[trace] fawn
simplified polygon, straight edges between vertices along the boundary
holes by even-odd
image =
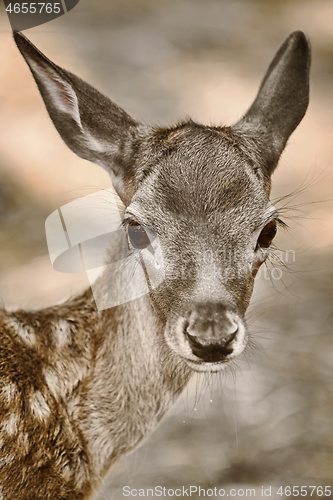
[[[189,120],[170,128],[156,128],[142,125],[84,81],[50,61],[20,32],[13,34],[17,45],[30,68],[54,125],[65,142],[80,157],[98,164],[109,172],[114,187],[124,205],[123,225],[129,249],[143,256],[150,276],[159,275],[151,234],[158,235],[165,275],[158,286],[149,288],[149,293],[136,299],[105,310],[98,310],[91,290],[60,305],[37,311],[0,312],[1,349],[0,362],[0,409],[1,413],[0,450],[0,498],[8,500],[74,500],[90,498],[115,460],[135,447],[157,424],[181,392],[195,371],[218,373],[245,350],[248,336],[244,315],[249,303],[256,273],[269,254],[279,221],[278,212],[269,199],[270,179],[288,139],[305,114],[309,98],[310,46],[303,32],[295,31],[286,39],[271,62],[254,101],[244,116],[233,126],[205,126]],[[116,292],[121,285],[107,273],[97,279],[100,293]]]

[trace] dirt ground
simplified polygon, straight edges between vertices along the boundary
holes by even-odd
[[[228,124],[238,119],[253,99],[264,71],[282,40],[294,29],[303,29],[309,35],[313,49],[310,104],[306,117],[293,135],[274,175],[272,197],[290,229],[278,235],[276,257],[261,273],[247,317],[256,347],[238,362],[238,369],[219,377],[197,377],[155,433],[137,450],[116,464],[98,499],[123,499],[123,485],[138,488],[197,486],[204,488],[256,488],[256,497],[261,496],[261,488],[272,488],[272,498],[282,498],[276,493],[279,486],[333,485],[333,381],[332,283],[333,277],[333,29],[333,2],[321,0],[254,1],[250,0],[110,0],[81,0],[74,10],[51,23],[27,31],[26,35],[50,58],[93,84],[134,116],[148,123],[171,124],[188,115],[201,123]],[[6,307],[40,307],[60,301],[89,285],[85,276],[58,273],[51,268],[45,240],[44,221],[52,211],[73,199],[110,186],[108,175],[96,166],[75,157],[61,141],[47,115],[34,83],[11,38],[9,23],[1,4],[0,24],[0,297]],[[318,491],[311,498],[320,498]]]

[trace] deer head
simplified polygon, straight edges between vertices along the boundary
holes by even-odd
[[[155,313],[163,324],[165,340],[174,354],[178,356],[191,368],[198,371],[218,371],[244,350],[247,342],[247,331],[244,315],[250,300],[256,273],[267,257],[279,223],[278,212],[269,199],[271,176],[289,137],[304,116],[308,105],[309,87],[310,48],[305,34],[299,31],[291,34],[280,47],[265,75],[253,104],[241,119],[231,127],[205,126],[188,120],[170,128],[158,128],[142,125],[90,85],[50,61],[20,33],[14,33],[15,40],[31,70],[53,123],[66,144],[80,157],[100,165],[110,174],[114,187],[125,206],[123,225],[127,230],[128,243],[132,250],[142,255],[151,277],[160,273],[152,241],[157,234],[163,258],[165,277],[159,286],[150,290],[150,297]]]

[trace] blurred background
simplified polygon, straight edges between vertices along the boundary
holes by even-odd
[[[187,116],[207,124],[229,124],[237,120],[251,103],[266,68],[281,42],[294,29],[303,29],[309,35],[313,50],[310,105],[306,116],[291,138],[273,179],[272,196],[290,230],[278,234],[275,254],[258,279],[248,319],[254,346],[237,364],[236,369],[218,376],[196,377],[155,433],[136,451],[119,462],[105,482],[98,500],[123,499],[122,487],[143,488],[158,486],[170,488],[193,485],[209,488],[256,488],[257,496],[261,496],[261,487],[272,487],[272,498],[282,498],[276,492],[279,486],[333,485],[333,355],[332,308],[333,258],[333,2],[326,0],[82,0],[69,14],[25,33],[51,59],[90,82],[137,118],[148,123],[170,125]],[[96,166],[77,158],[62,142],[48,117],[34,82],[11,37],[9,21],[1,3],[0,23],[0,299],[5,307],[40,307],[63,300],[88,286],[86,276],[59,274],[51,268],[44,233],[44,221],[52,211],[73,199],[110,186],[108,175]]]

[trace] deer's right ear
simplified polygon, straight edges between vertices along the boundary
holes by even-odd
[[[103,167],[111,176],[113,186],[124,203],[128,204],[132,195],[131,191],[134,175],[133,158],[138,136],[138,123],[109,99],[81,79],[51,62],[21,33],[17,32],[14,35],[15,42],[30,68],[42,96],[48,112],[59,134],[72,151],[82,158],[93,162]]]

